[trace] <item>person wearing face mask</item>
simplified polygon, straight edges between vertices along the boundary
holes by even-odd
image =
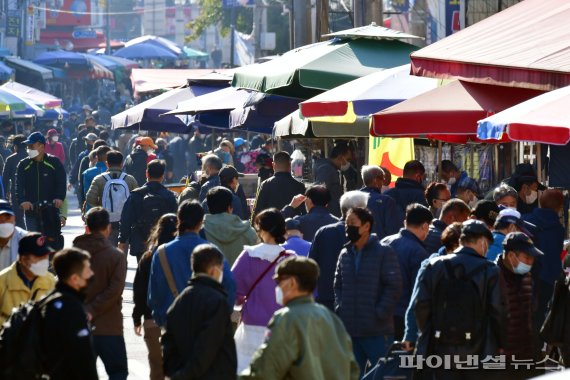
[[[428,185],[425,191],[425,197],[429,206],[430,210],[434,216],[434,217],[439,218],[443,205],[452,198],[449,190],[445,183],[432,182],[428,184]]]
[[[204,223],[202,232],[206,239],[216,245],[222,252],[227,259],[230,266],[233,265],[245,245],[251,246],[258,243],[258,236],[248,221],[243,220],[234,212],[233,207],[235,196],[230,190],[224,187],[218,186],[209,190],[205,202],[208,207],[209,213],[205,215]]]
[[[456,222],[462,223],[469,218],[471,210],[465,203],[459,199],[453,199],[448,201],[443,206],[440,217],[432,220],[430,225],[428,234],[423,243],[428,253],[438,252],[441,247],[441,236],[446,227]]]
[[[167,321],[166,328],[161,341],[163,349],[165,375],[172,380],[183,379],[232,379],[236,377],[237,363],[236,348],[233,336],[233,329],[231,321],[231,313],[227,306],[227,296],[221,284],[224,271],[224,255],[212,244],[201,244],[194,249],[191,256],[192,276],[183,292],[176,298],[167,313]]]
[[[497,265],[500,271],[499,282],[503,307],[501,330],[504,335],[502,353],[506,355],[508,363],[512,357],[518,360],[529,360],[538,361],[540,352],[537,324],[534,320],[535,299],[533,279],[530,272],[535,262],[544,256],[543,252],[536,248],[532,240],[522,232],[511,232],[505,238],[503,243],[504,251],[497,259]],[[516,370],[509,366],[508,375],[502,374],[502,378],[517,379],[526,379],[530,377],[532,372],[520,368]]]
[[[364,373],[366,362],[377,363],[378,359],[385,356],[394,339],[394,313],[402,288],[402,280],[397,256],[395,251],[387,245],[381,244],[378,238],[372,231],[374,221],[371,212],[364,208],[353,208],[348,211],[346,222],[346,233],[349,243],[342,251],[339,257],[334,281],[335,301],[335,311],[344,323],[353,343],[353,350],[360,369],[361,377]]]
[[[19,162],[28,156],[24,142],[27,138],[23,135],[16,135],[13,139],[13,148],[14,153],[7,158],[2,174],[2,182],[7,196],[7,200],[11,202],[16,202],[16,191],[15,187],[16,183],[16,176],[17,166]],[[16,219],[16,225],[21,228],[25,228],[23,210],[17,206],[15,211]]]
[[[60,160],[63,165],[66,159],[65,152],[64,148],[61,142],[58,141],[60,136],[55,129],[50,129],[47,134],[47,143],[45,147],[46,153],[50,154],[56,157]]]
[[[92,343],[91,329],[83,304],[87,287],[94,274],[90,264],[90,256],[88,252],[74,248],[68,248],[54,254],[53,267],[59,279],[52,294],[47,297],[58,296],[46,305],[45,314],[43,318],[42,341],[47,343],[44,348],[45,358],[45,375],[52,379],[74,379],[97,380],[96,357]]]
[[[518,195],[517,191],[509,185],[503,183],[498,187],[493,190],[492,195],[492,199],[498,206],[502,206],[506,208],[517,209],[517,205]]]
[[[466,177],[459,181],[457,185],[456,198],[463,200],[470,208],[474,208],[479,199],[478,198],[480,193],[479,188],[477,183],[473,178]]]
[[[7,268],[14,262],[17,260],[19,242],[27,233],[27,231],[15,225],[16,217],[14,212],[9,202],[5,200],[0,200],[0,270]]]
[[[157,147],[151,137],[138,137],[136,140],[134,149],[127,157],[125,161],[124,168],[125,172],[131,175],[136,179],[139,186],[143,186],[146,181],[146,171],[147,165],[151,160],[148,159],[156,156],[152,151],[157,148]]]
[[[384,194],[394,199],[399,207],[400,215],[399,220],[404,220],[407,207],[411,204],[417,203],[427,207],[428,205],[425,198],[423,183],[425,179],[425,167],[419,160],[408,161],[404,166],[403,176],[397,179],[394,187],[386,191]]]
[[[16,178],[16,188],[17,198],[14,204],[18,204],[25,213],[25,222],[27,231],[38,231],[43,233],[47,236],[49,244],[55,249],[63,249],[63,238],[61,232],[60,209],[66,197],[66,174],[63,166],[59,159],[45,152],[46,138],[39,132],[33,132],[25,142],[29,157],[24,159],[18,164]]]
[[[251,215],[244,192],[240,185],[239,180],[240,177],[244,177],[244,174],[240,173],[232,166],[225,166],[219,171],[220,185],[226,188],[232,192],[232,213],[239,216],[243,220],[249,220]],[[205,210],[207,214],[207,204]]]
[[[529,230],[536,231],[536,226],[522,219],[520,213],[513,209],[502,209],[499,213],[494,226],[493,235],[493,243],[489,248],[486,256],[489,261],[494,262],[503,251],[503,243],[506,235],[511,232],[522,232],[530,237],[534,237]]]
[[[324,306],[314,302],[312,295],[314,293],[319,275],[319,267],[315,261],[304,257],[292,257],[279,264],[275,270],[274,280],[277,285],[275,289],[275,297],[280,305],[285,306],[275,312],[267,327],[269,331],[265,342],[257,351],[248,369],[240,374],[240,380],[267,379],[294,379],[298,380],[313,379],[342,380],[355,380],[359,378],[360,370],[353,354],[351,340],[340,318]]]
[[[87,233],[76,237],[73,242],[74,247],[87,251],[91,256],[91,266],[97,275],[93,277],[93,281],[87,289],[85,301],[85,309],[94,328],[93,333],[93,342],[96,355],[100,357],[104,364],[108,375],[112,379],[122,379],[126,380],[128,373],[126,349],[123,333],[123,321],[121,296],[125,285],[127,262],[125,253],[113,246],[109,240],[112,228],[108,211],[100,207],[96,207],[89,210],[86,214]]]
[[[49,293],[55,287],[55,279],[53,275],[48,272],[49,264],[49,254],[54,251],[48,246],[46,237],[39,233],[34,232],[26,234],[19,242],[18,253],[18,259],[9,266],[0,272],[0,324],[4,323],[12,313],[12,309],[17,307],[31,300],[39,300]]]
[[[432,220],[433,216],[427,207],[419,204],[410,204],[406,210],[405,227],[400,230],[397,234],[386,237],[382,240],[382,244],[388,245],[396,252],[400,265],[402,291],[400,299],[396,305],[394,313],[395,339],[400,341],[403,337],[405,325],[404,318],[421,262],[429,257],[429,253],[427,252],[423,243],[429,232],[429,227]]]
[[[517,186],[514,188],[518,189],[518,197],[517,210],[523,215],[531,213],[535,209],[539,207],[538,199],[539,195],[538,190],[543,191],[547,188],[537,181],[536,177],[530,176],[522,176],[517,179]]]
[[[314,182],[325,185],[330,192],[331,196],[331,200],[328,206],[330,213],[337,217],[341,216],[340,203],[339,205],[340,199],[343,193],[343,187],[340,178],[340,171],[348,170],[350,168],[350,164],[348,160],[350,157],[350,150],[346,144],[337,144],[331,151],[328,158],[323,158],[316,161],[313,167]]]
[[[199,196],[199,201],[204,202],[208,191],[213,187],[221,185],[219,173],[223,166],[223,163],[219,157],[213,154],[208,154],[202,158],[202,179],[206,181],[202,185],[200,189]]]
[[[285,206],[281,211],[284,218],[292,218],[299,222],[299,229],[302,234],[304,239],[308,241],[312,241],[316,233],[321,227],[335,223],[340,220],[330,213],[327,207],[331,199],[331,195],[328,189],[323,185],[312,185],[306,191],[304,195],[300,194],[294,197],[289,205]],[[304,204],[308,214],[301,215],[297,215],[296,209],[302,205],[300,204]]]
[[[449,187],[450,192],[452,197],[456,197],[459,182],[469,177],[466,171],[460,171],[456,165],[452,161],[448,160],[442,160],[441,165],[442,172],[441,173],[441,178]]]
[[[462,224],[460,239],[460,247],[452,253],[429,261],[422,276],[418,278],[418,290],[415,304],[412,306],[416,317],[419,335],[415,353],[424,357],[432,355],[458,355],[463,363],[471,354],[478,357],[478,364],[486,355],[496,356],[503,345],[501,332],[502,316],[502,307],[498,266],[486,260],[485,255],[493,238],[491,233],[484,222],[476,220],[468,220]],[[428,378],[439,379],[481,379],[488,371],[482,374],[483,368],[466,371],[456,367],[458,359],[452,360],[451,369],[435,368]],[[423,375],[428,375],[429,369],[425,368]]]

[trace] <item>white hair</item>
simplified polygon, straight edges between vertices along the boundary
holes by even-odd
[[[340,197],[340,203],[341,211],[344,218],[349,209],[359,207],[366,208],[369,196],[369,194],[358,190],[352,191],[347,192]]]
[[[383,171],[379,166],[375,165],[363,165],[361,169],[361,174],[364,185],[368,186],[375,179],[380,176],[384,177],[384,173]]]

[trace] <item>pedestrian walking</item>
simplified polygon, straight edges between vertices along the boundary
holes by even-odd
[[[340,198],[344,192],[340,179],[340,171],[344,171],[350,168],[349,158],[351,157],[350,150],[346,144],[338,144],[332,149],[328,158],[322,158],[316,161],[313,170],[313,176],[316,183],[324,184],[329,191],[330,191],[331,197],[328,208],[331,213],[332,214],[337,217],[341,217],[340,202]]]
[[[14,210],[16,218],[16,225],[21,228],[25,228],[24,213],[17,203],[16,184],[16,173],[19,162],[28,156],[26,149],[26,145],[24,142],[27,138],[23,135],[15,135],[12,141],[12,154],[7,157],[2,173],[2,181],[6,197],[6,199],[14,205]]]
[[[445,183],[437,182],[431,182],[426,188],[425,193],[425,197],[429,208],[435,218],[440,218],[442,208],[444,204],[452,198],[450,191]]]
[[[236,351],[231,320],[231,313],[227,306],[227,296],[221,284],[224,272],[224,256],[215,246],[208,244],[198,245],[193,251],[191,256],[192,276],[183,292],[176,298],[167,313],[167,319],[165,331],[162,338],[165,374],[171,379],[235,379],[237,366]]]
[[[124,168],[126,173],[132,175],[137,181],[139,187],[142,187],[146,181],[146,172],[150,152],[158,148],[151,137],[146,136],[137,138],[134,149],[127,157],[125,161]]]
[[[285,220],[286,228],[286,242],[282,244],[283,248],[294,252],[298,255],[306,257],[308,256],[311,246],[311,242],[304,240],[303,235],[300,229],[301,228],[300,221],[296,219],[289,218]]]
[[[18,258],[19,242],[28,232],[16,226],[16,218],[15,213],[8,201],[4,200],[0,200],[0,271],[10,267]]]
[[[493,233],[493,242],[488,251],[486,256],[488,261],[495,262],[500,254],[503,252],[503,242],[507,234],[511,232],[523,232],[530,237],[532,237],[530,230],[536,230],[536,226],[524,221],[520,213],[514,209],[507,208],[500,211],[495,223]]]
[[[442,245],[441,240],[441,236],[446,227],[455,222],[463,223],[465,221],[470,217],[471,210],[466,203],[459,199],[451,199],[444,204],[441,210],[440,217],[438,218],[434,218],[431,222],[427,236],[423,242],[427,252],[430,254],[438,252]]]
[[[425,197],[423,183],[426,175],[424,166],[419,160],[411,160],[404,165],[403,172],[403,176],[397,179],[394,187],[386,191],[384,194],[394,199],[399,207],[401,215],[400,221],[405,219],[405,217],[407,208],[410,204],[417,203],[428,207]]]
[[[58,158],[64,166],[66,159],[65,150],[62,143],[59,140],[60,136],[56,129],[50,129],[47,133],[47,144],[45,145],[45,149],[46,153],[50,154]]]

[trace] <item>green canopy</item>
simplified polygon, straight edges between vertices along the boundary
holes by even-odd
[[[261,92],[306,99],[358,78],[375,72],[381,69],[391,68],[409,63],[409,54],[419,47],[396,40],[378,40],[362,38],[358,39],[335,39],[328,41],[309,45],[289,51],[283,55],[268,62],[246,66],[236,69],[232,83],[233,87],[248,89]]]
[[[183,51],[188,58],[193,59],[207,59],[209,58],[209,54],[189,47],[183,47]]]

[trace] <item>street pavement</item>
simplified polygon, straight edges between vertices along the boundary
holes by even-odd
[[[133,284],[137,266],[136,258],[129,255],[126,283],[123,293],[123,306],[122,310],[124,325],[124,337],[125,337],[129,371],[129,380],[145,380],[149,379],[149,368],[147,360],[147,350],[142,336],[135,336],[131,315],[134,306],[133,301]],[[66,247],[71,247],[73,239],[85,231],[84,224],[81,218],[79,210],[76,196],[70,192],[67,197],[69,204],[69,213],[67,221],[67,225],[63,228],[63,233]],[[97,368],[100,379],[108,379],[102,362],[98,359]]]

